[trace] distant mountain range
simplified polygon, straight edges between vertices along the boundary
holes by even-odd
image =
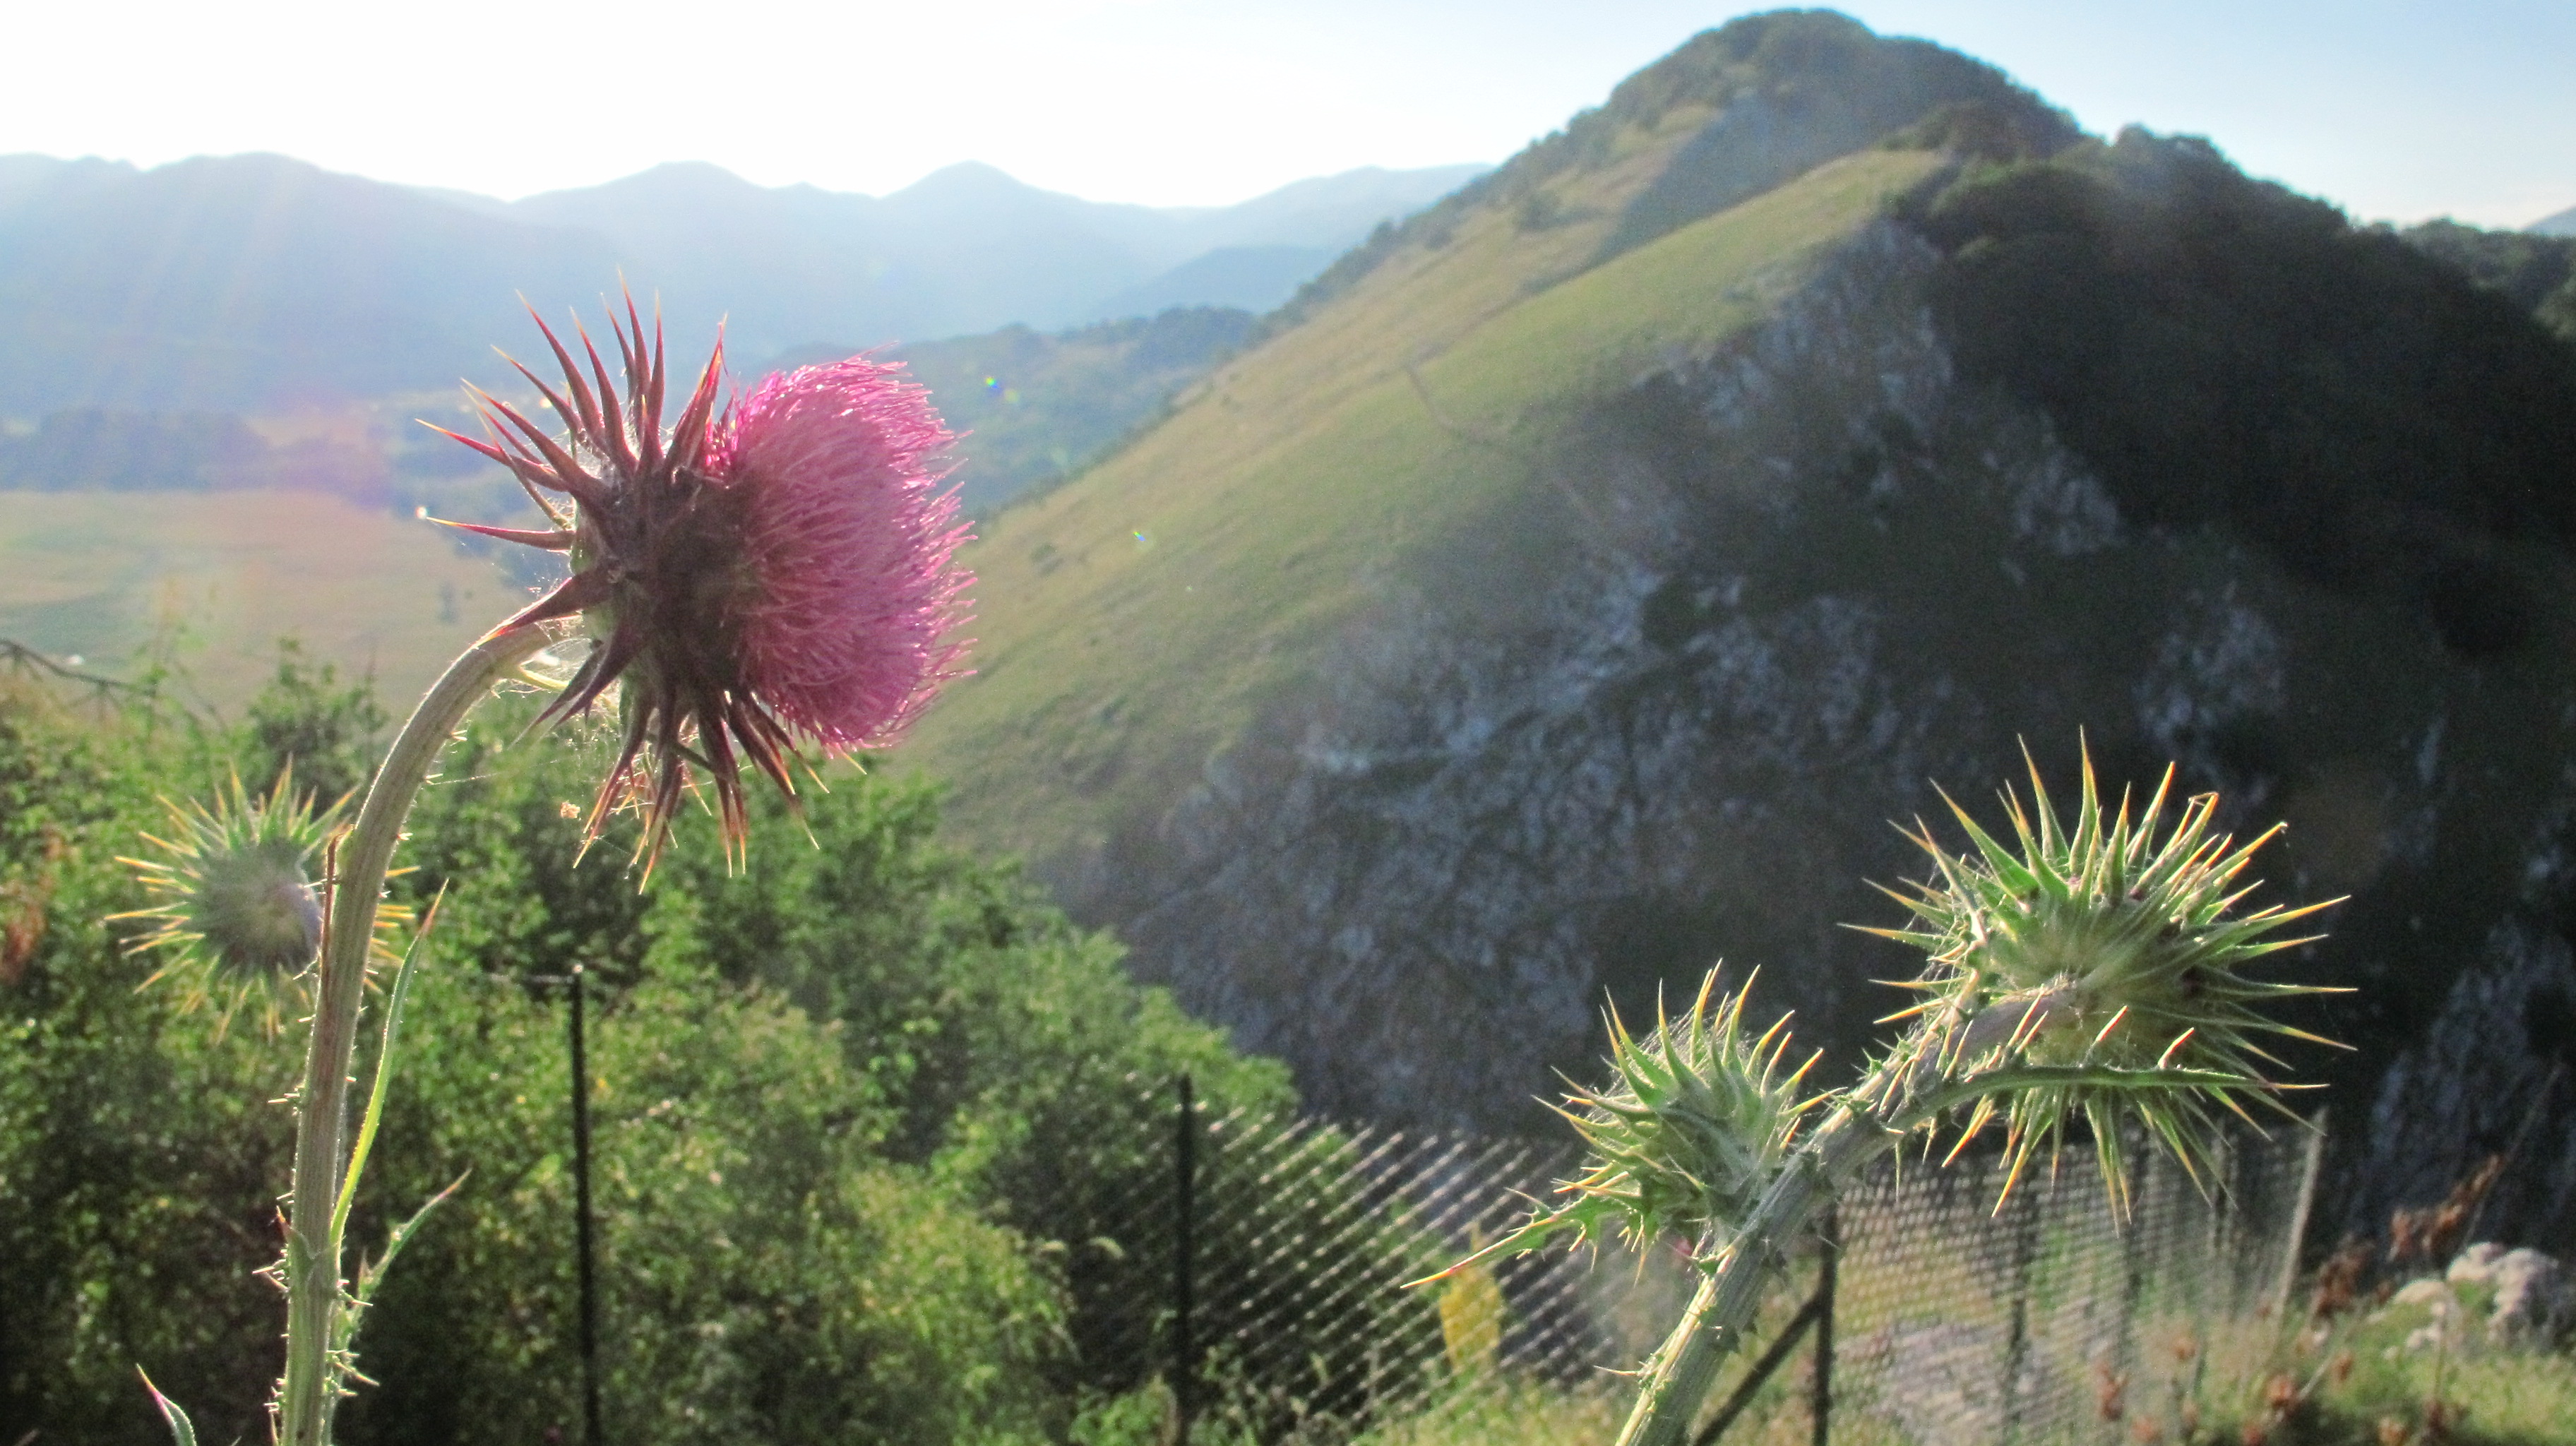
[[[0,414],[30,417],[65,408],[257,411],[497,377],[494,342],[524,352],[534,341],[515,300],[522,293],[550,315],[595,304],[623,276],[643,298],[658,297],[679,346],[694,352],[723,318],[733,354],[750,359],[818,343],[850,349],[984,332],[1013,324],[1054,328],[1196,304],[1268,310],[1372,229],[1430,203],[1483,168],[1367,169],[1299,182],[1233,207],[1160,208],[1092,202],[1027,186],[989,166],[961,163],[883,198],[795,186],[762,188],[709,164],[670,164],[600,186],[511,201],[368,181],[272,154],[193,159],[143,171],[119,162],[0,156],[0,335]]]
[[[2534,223],[2527,230],[2546,235],[2576,237],[2576,208],[2571,208]]]

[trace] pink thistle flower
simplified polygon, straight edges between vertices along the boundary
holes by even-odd
[[[958,669],[963,646],[950,637],[967,616],[953,553],[968,534],[938,463],[952,438],[921,387],[903,379],[901,365],[858,358],[769,377],[720,414],[721,340],[667,437],[660,423],[666,378],[658,319],[649,348],[631,297],[623,325],[611,314],[626,382],[622,397],[588,335],[576,328],[589,376],[550,328],[538,322],[564,374],[563,394],[514,361],[566,425],[562,443],[505,403],[475,391],[491,440],[456,438],[512,470],[554,525],[527,531],[459,524],[486,535],[571,554],[571,578],[503,624],[505,629],[581,614],[595,644],[545,718],[577,716],[617,684],[624,744],[585,823],[594,838],[620,798],[639,799],[646,824],[639,852],[650,869],[696,767],[712,781],[728,850],[740,846],[746,823],[740,776],[746,763],[794,798],[787,757],[802,743],[839,753],[891,745]]]
[[[898,380],[901,365],[853,359],[766,378],[720,423],[709,460],[715,476],[751,480],[743,516],[745,553],[768,586],[743,610],[741,639],[746,673],[758,680],[773,712],[793,729],[830,749],[880,747],[902,734],[948,676],[960,649],[944,639],[960,619],[959,594],[968,577],[949,565],[964,530],[956,525],[954,494],[938,493],[924,464],[952,441],[921,387]]]

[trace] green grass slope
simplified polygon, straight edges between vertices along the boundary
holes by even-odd
[[[1168,400],[1244,343],[1256,321],[1250,313],[1218,307],[1175,307],[1153,317],[1108,321],[1049,335],[1019,324],[989,333],[904,345],[885,354],[905,364],[912,379],[929,388],[950,430],[961,437],[950,478],[969,514],[988,515],[1030,490],[1053,486],[1161,415]],[[754,373],[838,361],[853,348],[813,346],[775,357]]]
[[[133,652],[165,636],[196,695],[229,712],[243,704],[275,669],[277,639],[294,635],[315,658],[375,676],[383,696],[407,707],[453,655],[526,598],[490,563],[459,553],[435,527],[320,492],[265,491],[0,493],[0,635],[55,656],[80,655],[92,670],[123,676]]]
[[[997,519],[970,556],[979,574],[976,675],[935,708],[905,749],[906,761],[956,781],[955,819],[978,838],[1067,864],[1096,848],[1117,825],[1174,798],[1279,690],[1297,687],[1343,628],[1382,601],[1377,584],[1461,528],[1492,526],[1548,475],[1532,459],[1555,423],[1667,355],[1710,347],[1762,318],[1824,256],[1943,163],[1924,151],[1863,151],[1594,266],[1622,211],[1709,117],[1705,108],[1679,106],[1621,135],[1601,164],[1548,178],[1541,203],[1486,207],[1390,256],[1310,318],[1222,368],[1183,399],[1172,419],[1075,483]]]

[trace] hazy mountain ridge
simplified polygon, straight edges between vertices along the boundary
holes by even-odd
[[[1025,850],[1084,916],[1132,940],[1138,971],[1296,1067],[1309,1099],[1337,1111],[1488,1125],[1526,1121],[1554,1066],[1588,1071],[1605,992],[1636,1015],[1719,956],[1763,971],[1764,1008],[1796,1007],[1802,1038],[1849,1057],[1895,1000],[1868,982],[1903,968],[1892,950],[1836,926],[1892,920],[1868,888],[1920,868],[1885,819],[1942,815],[1935,780],[1983,814],[2027,742],[2062,789],[2082,729],[2108,779],[2146,785],[2169,758],[2248,827],[2287,817],[2265,898],[2353,897],[2285,973],[2362,989],[2302,1017],[2360,1051],[2295,1062],[2335,1086],[2339,1219],[2359,1224],[2436,1195],[2477,1150],[2501,1147],[2569,1057],[2576,938],[2576,663],[2576,360],[2476,242],[2483,289],[2420,238],[2355,227],[2332,208],[2244,178],[2206,143],[2131,133],[2103,142],[2062,133],[2040,102],[1946,102],[1854,151],[1629,248],[1616,240],[1641,195],[1692,193],[1673,166],[1738,164],[1694,145],[1730,106],[1699,99],[1590,124],[1571,159],[1513,163],[1357,253],[1127,450],[994,525],[978,549],[980,674],[925,719],[909,757],[955,781],[955,816],[984,843]],[[2546,1104],[2495,1228],[2540,1240],[2576,1232],[2576,1101]],[[1846,74],[1849,21],[1791,13],[1740,20],[1684,48],[1707,63],[1766,52],[1786,88],[1807,56]]]
[[[505,331],[518,291],[534,297],[590,292],[617,267],[616,249],[595,234],[529,226],[274,156],[191,160],[144,172],[65,162],[49,177],[17,186],[0,219],[0,320],[14,340],[0,356],[0,410],[28,416],[74,405],[151,411],[258,410],[320,396],[362,396],[491,372],[489,344]]]
[[[1099,310],[1111,316],[1150,316],[1173,307],[1201,304],[1207,297],[1225,297],[1229,305],[1252,313],[1266,313],[1287,302],[1306,280],[1322,270],[1338,254],[1331,248],[1315,246],[1220,246],[1150,280],[1120,292],[1101,303]]]
[[[146,171],[117,163],[0,156],[0,321],[19,342],[0,360],[0,413],[29,417],[81,405],[151,412],[246,411],[507,377],[489,348],[528,349],[520,293],[551,313],[595,303],[620,275],[661,302],[676,344],[694,350],[723,317],[737,353],[755,356],[820,342],[862,347],[979,332],[1015,322],[1048,329],[1095,318],[1119,295],[1217,248],[1286,245],[1339,249],[1384,217],[1422,205],[1478,167],[1360,171],[1298,183],[1234,207],[1163,210],[1089,202],[1028,187],[986,166],[955,166],[884,198],[751,184],[709,165],[669,165],[609,184],[507,203],[366,181],[277,156],[200,158]],[[1189,303],[1233,304],[1229,277],[1217,274]],[[1266,300],[1278,283],[1262,276],[1248,299]]]

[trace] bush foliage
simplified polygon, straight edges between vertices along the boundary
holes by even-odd
[[[1080,1291],[1066,1278],[1063,1241],[1094,1229],[1076,1185],[1148,1135],[1109,1127],[1178,1070],[1223,1107],[1288,1105],[1284,1076],[1124,977],[1114,942],[1074,927],[1013,871],[942,847],[933,789],[836,770],[805,795],[803,823],[765,803],[744,866],[729,872],[710,825],[687,834],[646,883],[614,830],[583,857],[578,814],[598,776],[600,739],[529,734],[531,701],[487,705],[418,809],[396,894],[419,907],[446,893],[405,1029],[403,1059],[352,1231],[368,1252],[421,1203],[457,1183],[396,1264],[359,1339],[360,1368],[378,1380],[341,1413],[346,1442],[535,1441],[579,1436],[564,976],[578,963],[594,978],[590,1060],[606,1411],[618,1437],[648,1442],[1060,1440],[1078,1399]],[[291,1127],[280,1096],[298,1067],[301,1040],[182,1011],[105,917],[141,902],[123,864],[164,795],[201,795],[228,773],[262,774],[310,739],[345,773],[374,705],[293,658],[242,729],[77,712],[32,688],[0,694],[0,1273],[0,1439],[166,1440],[134,1376],[140,1365],[216,1440],[260,1438],[282,1305],[258,1273],[275,1259]]]

